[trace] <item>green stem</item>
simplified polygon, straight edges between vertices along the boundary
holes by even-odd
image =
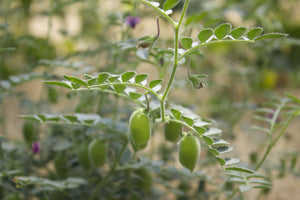
[[[118,83],[107,83],[98,85],[94,85],[86,88],[82,88],[74,89],[74,91],[78,91],[91,90],[100,90],[105,91],[107,90],[103,90],[100,88],[98,87],[104,87],[108,86],[121,85],[132,86],[141,88],[149,92],[155,96],[160,99],[160,95],[150,88],[147,87],[139,84],[126,82],[120,82]]]
[[[112,166],[110,170],[106,175],[100,182],[97,186],[93,193],[92,194],[89,198],[89,200],[91,200],[95,199],[97,195],[101,190],[101,189],[106,183],[109,178],[113,173],[120,160],[121,157],[127,146],[128,142],[128,140],[123,144],[122,148],[117,156],[115,161]]]
[[[231,200],[236,194],[239,190],[238,186],[232,193],[231,195],[226,198],[226,200]]]
[[[259,163],[255,169],[256,172],[262,165],[268,156],[271,150],[276,144],[278,141],[282,136],[285,132],[286,129],[294,118],[296,116],[297,112],[296,110],[289,118],[282,129],[281,130],[280,132],[275,139],[275,140],[272,141],[269,145],[264,155]],[[277,118],[278,117],[274,118],[277,119]]]
[[[167,85],[164,91],[161,101],[161,109],[162,121],[165,121],[165,102],[167,95],[168,95],[174,80],[176,72],[178,66],[179,58],[178,60],[179,55],[178,51],[179,47],[179,33],[180,27],[182,23],[184,17],[187,11],[187,9],[189,4],[189,0],[186,0],[182,9],[180,19],[179,17],[179,21],[177,24],[173,24],[174,30],[174,63],[172,71]]]

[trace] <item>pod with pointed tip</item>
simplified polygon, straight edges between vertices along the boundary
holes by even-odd
[[[165,123],[164,131],[164,135],[166,140],[172,142],[176,143],[180,138],[181,136],[182,129],[182,125],[176,122],[172,121]]]
[[[133,112],[130,118],[129,125],[129,140],[131,143],[135,151],[137,151],[145,148],[147,145],[150,139],[151,135],[151,126],[150,121],[148,116],[145,112],[144,110],[137,110]]]
[[[181,164],[192,172],[193,172],[194,169],[199,159],[201,151],[201,148],[199,140],[193,135],[189,134],[188,134],[184,136],[180,143],[179,156],[179,160]]]

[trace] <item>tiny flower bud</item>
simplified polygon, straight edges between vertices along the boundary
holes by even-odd
[[[40,145],[38,141],[36,141],[32,143],[32,153],[35,154],[39,154],[40,152]]]
[[[130,16],[126,17],[125,21],[127,25],[134,29],[136,26],[136,25],[140,23],[140,18],[138,17],[137,17]]]

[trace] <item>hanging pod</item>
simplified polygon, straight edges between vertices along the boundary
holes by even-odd
[[[179,156],[179,160],[181,164],[192,172],[193,172],[194,169],[199,159],[201,151],[201,148],[199,140],[194,135],[190,134],[185,134],[180,143]]]
[[[178,123],[173,121],[170,121],[165,123],[164,132],[165,139],[168,141],[176,143],[180,138],[181,137],[182,129],[182,125]]]
[[[103,140],[99,139],[94,139],[96,140],[91,141],[88,147],[88,155],[90,162],[91,163],[93,167],[99,167],[105,164],[106,160],[106,157],[107,149],[106,145]]]
[[[145,111],[140,109],[133,112],[130,118],[129,125],[129,134],[128,136],[131,143],[135,151],[137,151],[145,148],[147,145],[150,139],[151,135],[151,126],[149,118]]]

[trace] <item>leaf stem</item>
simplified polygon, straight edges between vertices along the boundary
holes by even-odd
[[[289,125],[296,115],[297,113],[297,111],[295,111],[289,118],[283,127],[280,132],[277,136],[269,145],[265,153],[264,154],[264,155],[258,165],[256,166],[255,171],[257,171],[262,165],[268,156],[271,150],[282,136],[285,132],[286,129]],[[273,115],[275,116],[273,119],[275,118],[276,121],[277,117],[277,116]]]
[[[230,196],[227,197],[226,200],[231,200],[236,194],[239,190],[238,186],[236,189],[235,187],[235,189]]]
[[[237,42],[250,43],[254,43],[254,41],[248,40],[214,40],[216,41],[211,41],[203,43],[201,43],[189,49],[179,57],[179,61],[180,60],[186,56],[190,53],[201,47],[213,44],[224,43],[232,43]]]
[[[102,187],[106,184],[107,181],[114,171],[119,162],[122,155],[127,146],[128,142],[128,140],[125,140],[127,141],[123,144],[122,148],[118,154],[115,161],[110,169],[110,170],[106,175],[100,182],[97,186],[93,193],[92,194],[89,198],[89,200],[91,200],[95,199],[97,195],[100,191]]]

